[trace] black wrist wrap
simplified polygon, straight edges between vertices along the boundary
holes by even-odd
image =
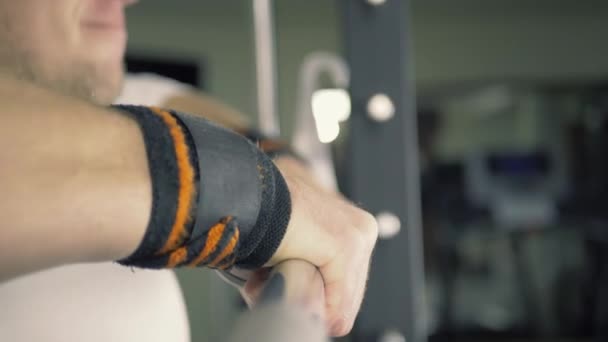
[[[149,225],[141,244],[133,254],[119,262],[125,265],[153,268],[188,266],[206,266],[225,269],[235,265],[244,268],[256,268],[262,266],[274,254],[284,235],[291,214],[291,203],[288,188],[280,172],[267,156],[244,138],[201,118],[159,109],[135,106],[117,106],[116,108],[130,114],[140,125],[145,140],[153,189],[153,205]]]

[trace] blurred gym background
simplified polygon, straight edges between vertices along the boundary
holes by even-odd
[[[597,0],[578,1],[572,0],[411,0],[407,21],[410,38],[410,66],[416,91],[425,266],[425,329],[431,341],[511,340],[607,340],[608,330],[608,160],[605,156],[608,148],[608,2]],[[128,70],[160,73],[194,85],[256,119],[256,93],[251,0],[223,0],[144,0],[128,11],[129,46],[128,51]],[[339,0],[283,0],[275,2],[279,112],[283,138],[290,138],[295,130],[302,62],[314,52],[324,52],[339,56],[345,52]],[[194,341],[215,341],[227,335],[234,313],[244,309],[235,291],[220,281],[214,273],[204,270],[181,270],[177,272],[186,296]],[[348,119],[343,119],[340,133],[333,131],[319,138],[328,142],[340,172],[342,134],[348,134]],[[322,78],[321,83],[331,87],[331,82]]]

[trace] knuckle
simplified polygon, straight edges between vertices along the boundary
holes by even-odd
[[[378,235],[378,225],[377,221],[374,216],[369,213],[365,211],[361,210],[358,226],[363,238],[364,242],[368,245],[374,245],[377,239]]]
[[[337,324],[335,325],[333,334],[337,337],[342,337],[348,334],[352,330],[354,322],[342,320]]]
[[[362,251],[366,251],[372,248],[376,242],[378,234],[378,225],[374,216],[363,210],[356,208],[354,212],[351,213],[351,228],[347,232],[349,245],[354,247],[357,252]]]

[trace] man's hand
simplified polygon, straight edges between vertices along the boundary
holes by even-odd
[[[330,334],[337,336],[345,335],[351,330],[362,301],[366,283],[371,255],[377,238],[377,223],[373,216],[350,203],[337,193],[323,189],[315,183],[298,161],[288,157],[283,157],[276,162],[288,185],[292,199],[292,214],[285,237],[269,264],[273,265],[281,261],[292,259],[303,259],[317,266],[321,272],[324,281],[326,300],[326,319]]]
[[[371,254],[377,237],[377,226],[374,217],[353,205],[336,192],[324,189],[314,181],[312,176],[304,166],[296,159],[285,156],[275,161],[286,181],[292,196],[292,216],[284,239],[268,266],[290,259],[303,259],[319,267],[324,279],[326,294],[326,316],[330,333],[334,335],[344,335],[350,331],[362,300],[366,282]],[[232,129],[242,130],[248,126],[243,114],[224,104],[215,101],[199,93],[187,92],[169,100],[164,106],[178,110],[198,114]],[[245,300],[252,304],[261,290],[267,274],[266,270],[260,270],[251,277],[242,292]]]

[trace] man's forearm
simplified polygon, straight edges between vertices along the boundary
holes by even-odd
[[[137,123],[125,116],[2,75],[0,79],[0,97],[3,107],[0,116],[0,193],[0,279],[56,265],[73,262],[113,260],[126,256],[136,248],[144,233],[150,216],[151,204],[151,188],[145,146]]]

